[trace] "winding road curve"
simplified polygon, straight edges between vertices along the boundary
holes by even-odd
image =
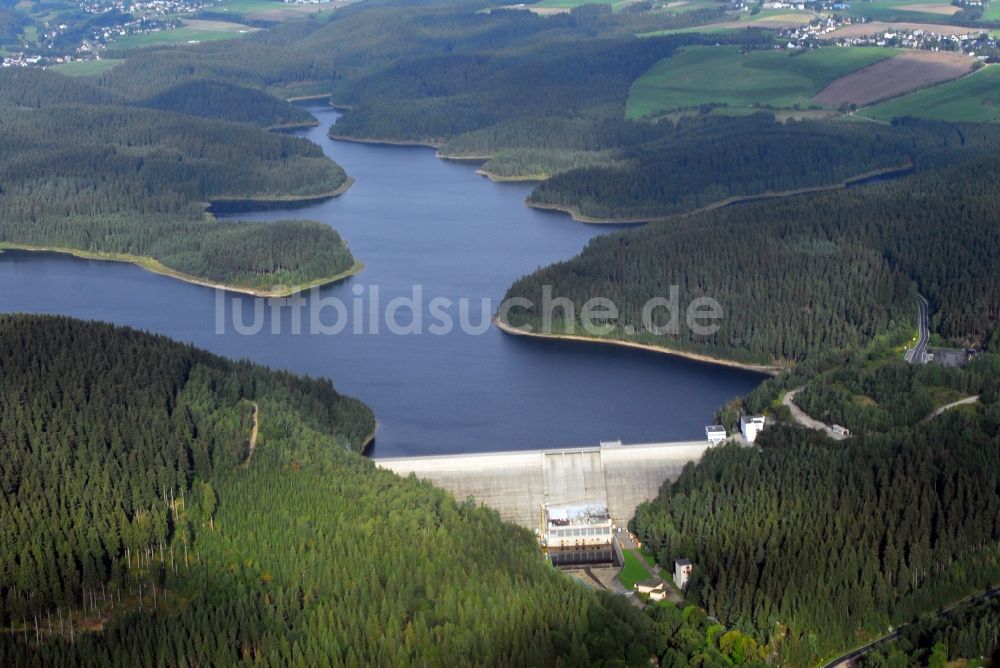
[[[927,418],[928,420],[933,418],[952,408],[962,405],[972,404],[978,402],[980,397],[978,394],[973,396],[967,397],[947,404],[938,408]]]
[[[793,401],[795,394],[803,389],[803,387],[799,387],[787,392],[782,401],[783,405],[788,407],[797,423],[808,428],[819,431],[823,431],[826,435],[835,440],[844,440],[848,436],[833,430],[831,426],[813,418],[800,409]]]

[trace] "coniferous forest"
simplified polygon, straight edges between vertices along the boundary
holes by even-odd
[[[695,606],[640,611],[623,598],[597,594],[546,566],[529,531],[500,522],[495,512],[457,501],[429,484],[378,469],[358,453],[375,428],[372,414],[363,404],[338,394],[327,381],[305,379],[242,362],[234,363],[160,337],[105,325],[52,317],[0,316],[0,547],[0,665],[230,665],[431,666],[648,665],[652,658],[685,665],[690,659],[709,666],[760,665],[761,647],[746,635],[719,627]]]
[[[710,450],[698,465],[690,465],[675,483],[665,483],[657,499],[639,508],[631,526],[662,563],[684,556],[699,565],[686,593],[712,614],[761,641],[773,643],[784,663],[806,666],[906,623],[908,637],[935,637],[925,649],[941,638],[918,630],[948,626],[931,612],[988,588],[1000,575],[1000,356],[985,353],[964,369],[908,365],[877,345],[864,352],[822,354],[762,384],[745,399],[720,411],[720,420],[734,430],[735,412],[768,413],[771,423],[752,448],[731,445]],[[779,398],[795,387],[797,405],[828,420],[854,416],[853,437],[839,442],[794,424]],[[820,392],[835,394],[834,415],[819,414],[813,398]],[[971,657],[972,639],[950,641],[949,658]],[[975,630],[977,656],[991,654],[997,643]],[[978,400],[937,414],[934,406],[968,395]],[[908,643],[905,653],[918,649]]]
[[[354,266],[354,259],[337,233],[325,225],[300,221],[269,225],[213,220],[204,213],[207,203],[220,200],[279,200],[328,196],[346,184],[348,176],[313,144],[301,139],[258,129],[247,124],[201,118],[176,112],[190,110],[185,99],[212,115],[204,96],[185,97],[168,93],[149,102],[158,109],[115,104],[116,97],[87,84],[43,71],[3,71],[0,75],[0,149],[5,157],[0,172],[0,243],[153,258],[172,271],[212,281],[265,290],[277,285],[299,285],[341,274]],[[264,113],[265,123],[300,123],[303,111],[287,105],[296,113],[287,116]],[[233,92],[190,84],[213,95]],[[285,104],[260,93],[252,93],[277,105]]]
[[[666,483],[656,500],[637,509],[633,527],[663,564],[684,556],[699,564],[687,593],[710,613],[765,642],[778,640],[783,659],[792,665],[807,665],[957,599],[1000,579],[1000,430],[996,357],[989,360],[991,381],[979,408],[948,412],[930,421],[884,433],[868,432],[840,443],[800,427],[772,425],[758,437],[759,448],[731,446],[710,450],[698,465],[688,468],[676,483]]]
[[[567,322],[564,310],[554,310],[553,333],[578,333],[583,304],[594,295],[610,298],[619,310],[608,336],[745,361],[786,364],[829,350],[865,347],[874,337],[912,332],[917,318],[912,285],[930,300],[933,330],[961,345],[1000,346],[998,283],[991,278],[1000,268],[995,252],[998,242],[994,214],[1000,161],[984,158],[900,180],[816,195],[730,207],[594,239],[577,258],[541,270],[514,283],[507,296],[531,299],[533,308],[514,307],[509,316],[511,324],[541,327],[542,286],[551,286],[553,297],[567,297],[575,304],[574,322]],[[711,297],[721,304],[724,316],[716,333],[705,337],[685,326],[682,312],[677,333],[649,333],[642,322],[642,308],[650,299],[667,296],[672,285],[677,285],[681,309],[699,297]],[[666,327],[669,313],[661,308],[653,325]],[[961,267],[961,278],[956,278],[954,267]]]

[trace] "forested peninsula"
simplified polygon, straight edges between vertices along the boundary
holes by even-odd
[[[933,329],[957,344],[994,347],[1000,345],[995,309],[1000,302],[997,283],[990,278],[998,268],[993,252],[999,242],[993,204],[999,196],[1000,160],[985,158],[897,181],[790,199],[725,208],[594,239],[577,258],[545,268],[514,283],[506,297],[531,300],[533,308],[514,307],[507,316],[510,326],[542,327],[542,287],[551,286],[553,297],[568,297],[575,306],[572,322],[556,309],[551,333],[585,335],[580,317],[584,303],[596,294],[611,299],[619,311],[604,336],[739,361],[782,366],[831,349],[861,349],[877,337],[909,337],[916,323],[915,288],[931,300]],[[653,298],[666,296],[670,286],[677,286],[681,307],[706,296],[720,302],[724,314],[715,333],[704,337],[684,326],[674,333],[649,333],[642,318],[642,308]],[[669,313],[660,308],[654,326],[666,327]],[[957,281],[945,267],[961,266],[965,278]]]
[[[268,202],[321,199],[339,194],[350,185],[349,177],[311,142],[256,128],[246,116],[237,122],[202,118],[170,109],[188,110],[185,99],[205,110],[199,91],[228,96],[232,89],[189,84],[190,94],[161,95],[149,102],[158,109],[124,103],[120,95],[49,72],[4,70],[0,75],[0,141],[5,159],[0,171],[0,247],[56,250],[92,258],[125,261],[185,280],[260,294],[286,294],[348,275],[360,269],[338,234],[326,225],[307,221],[286,221],[273,224],[216,220],[205,212],[209,203],[233,200]],[[290,106],[295,114],[261,113],[260,124],[301,122],[302,111]],[[264,93],[248,92],[249,100],[271,100]]]

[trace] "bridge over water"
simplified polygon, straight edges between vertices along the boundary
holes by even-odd
[[[455,455],[375,459],[376,465],[405,476],[411,473],[449,491],[460,501],[471,498],[498,511],[503,519],[533,529],[539,528],[543,506],[583,503],[601,499],[606,500],[612,521],[619,526],[625,526],[640,503],[654,498],[665,479],[676,480],[687,462],[697,461],[712,444],[706,440],[700,441],[627,445],[616,442],[587,447],[544,450],[497,452]]]

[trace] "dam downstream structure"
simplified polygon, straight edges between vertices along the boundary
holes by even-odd
[[[694,441],[624,445],[619,441],[604,442],[597,446],[527,451],[509,451],[453,455],[374,459],[374,464],[403,476],[413,474],[451,492],[458,502],[470,498],[497,511],[502,519],[536,531],[543,527],[545,508],[587,503],[603,499],[614,526],[625,527],[639,504],[655,498],[664,480],[677,480],[687,462],[697,462],[713,444],[707,440]]]

